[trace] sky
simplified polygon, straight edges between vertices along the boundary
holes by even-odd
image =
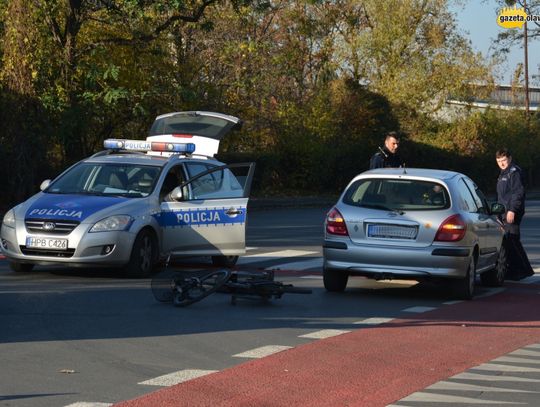
[[[486,56],[493,55],[496,51],[492,45],[492,41],[497,37],[498,33],[507,29],[500,27],[497,23],[497,10],[500,4],[495,0],[469,0],[460,6],[454,6],[450,9],[456,13],[458,29],[467,37],[471,40],[473,48]],[[507,85],[511,84],[512,77],[518,63],[524,63],[524,51],[522,45],[516,45],[507,56],[507,62],[500,65],[499,70],[500,77],[499,84]],[[540,60],[540,40],[528,41],[529,82],[531,86],[540,86],[539,70]],[[537,78],[532,78],[534,74]]]

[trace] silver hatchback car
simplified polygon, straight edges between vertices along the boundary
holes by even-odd
[[[337,203],[328,213],[325,222],[325,238],[323,246],[324,266],[324,286],[329,291],[343,291],[346,287],[349,275],[358,275],[376,279],[442,280],[452,285],[458,298],[472,299],[477,273],[485,285],[500,286],[504,282],[507,264],[505,250],[502,244],[504,231],[496,216],[504,212],[504,206],[496,203],[489,205],[484,195],[470,178],[457,172],[427,169],[373,169],[356,176],[348,185]]]

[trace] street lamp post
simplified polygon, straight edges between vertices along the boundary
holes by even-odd
[[[524,65],[525,87],[525,104],[526,120],[529,121],[530,113],[529,89],[528,61],[528,41],[527,24],[526,20],[524,26]],[[527,4],[526,0],[523,0],[523,6],[526,13],[527,11]]]

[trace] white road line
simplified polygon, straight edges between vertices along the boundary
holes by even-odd
[[[494,362],[501,362],[514,363],[535,364],[540,364],[540,359],[524,358],[506,356],[502,356],[491,361]]]
[[[422,392],[418,392],[406,397],[401,401],[410,402],[420,402],[443,403],[451,403],[455,404],[459,403],[478,404],[490,404],[494,405],[499,404],[524,404],[526,403],[514,402],[508,402],[502,401],[488,400],[473,398],[456,396],[452,396],[443,394],[430,393]]]
[[[540,349],[538,350],[533,350],[519,349],[517,350],[512,352],[507,355],[527,356],[539,357],[540,359]]]
[[[540,344],[530,344],[532,345],[527,345],[527,346],[523,348],[525,349],[540,349]]]
[[[493,387],[476,385],[461,383],[446,381],[440,381],[426,388],[432,390],[440,390],[463,391],[470,391],[493,392],[503,392],[526,393],[539,393],[536,391],[522,390],[516,389]]]
[[[454,300],[452,301],[447,301],[442,303],[442,304],[447,305],[451,305],[459,303],[464,302],[463,300]]]
[[[306,275],[304,276],[300,276],[300,278],[309,279],[317,279],[322,280],[323,278],[323,276],[321,275]]]
[[[237,354],[233,355],[233,357],[250,358],[261,358],[292,348],[291,346],[271,345],[267,345],[269,346],[265,346],[257,348]]]
[[[347,330],[325,329],[327,330],[322,330],[313,332],[308,334],[300,335],[299,337],[303,338],[318,339],[323,339],[332,337],[340,335],[351,332],[351,331]]]
[[[313,251],[289,250],[283,250],[281,251],[271,252],[241,256],[238,261],[238,264],[246,264],[263,261],[272,260],[279,258],[295,257],[308,255],[319,254],[319,252]]]
[[[377,325],[389,322],[395,319],[393,318],[376,317],[372,317],[359,321],[352,323],[355,324],[360,324],[373,325]]]
[[[414,306],[416,307],[412,307],[405,309],[403,309],[402,312],[421,313],[434,310],[438,308],[435,307],[419,306]]]
[[[486,363],[478,366],[473,367],[472,370],[483,370],[487,371],[506,372],[540,372],[540,368],[533,368],[518,366],[505,365],[490,363]]]
[[[142,385],[164,386],[171,386],[213,373],[218,372],[215,370],[186,369],[158,377],[138,383]]]
[[[75,402],[64,407],[108,407],[113,405],[114,404],[110,403],[90,402]]]
[[[323,261],[322,258],[315,258],[317,259],[312,259],[304,261],[294,262],[290,262],[282,264],[274,265],[266,269],[268,270],[274,269],[291,270],[304,270],[314,268],[322,268]]]
[[[470,380],[487,381],[520,382],[536,382],[536,383],[540,382],[540,379],[534,379],[522,377],[494,375],[490,375],[480,374],[476,373],[464,372],[451,377],[451,379]]]

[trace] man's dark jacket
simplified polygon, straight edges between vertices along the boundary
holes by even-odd
[[[517,218],[515,223],[519,223],[525,211],[525,190],[522,171],[518,165],[511,163],[505,170],[501,171],[497,183],[497,198],[498,202],[504,204],[506,208],[506,211],[511,211],[515,213]]]
[[[370,169],[381,168],[398,168],[404,164],[398,154],[394,154],[389,151],[386,147],[383,147],[379,152],[375,153],[372,157],[370,161]]]

